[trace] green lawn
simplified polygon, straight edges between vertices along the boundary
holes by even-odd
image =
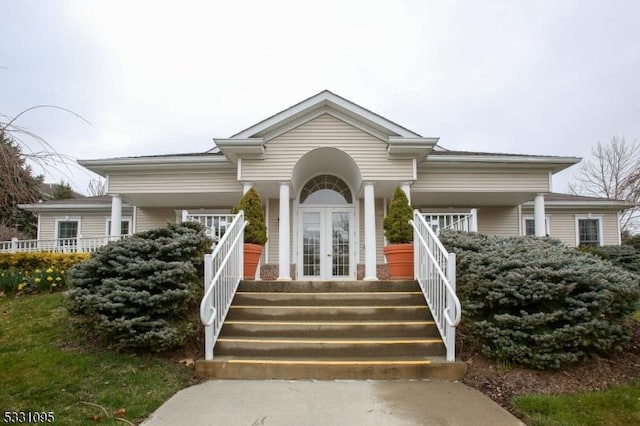
[[[640,381],[632,385],[615,387],[606,391],[553,396],[554,395],[530,395],[513,398],[512,404],[522,415],[523,420],[531,426],[548,425],[576,426],[625,425],[640,424]]]
[[[62,307],[63,297],[60,293],[33,296],[0,298],[0,415],[7,411],[37,412],[53,411],[56,424],[79,425],[98,421],[102,424],[126,424],[113,418],[117,410],[124,410],[124,418],[134,423],[140,422],[172,395],[189,384],[193,374],[192,368],[149,355],[126,355],[98,349],[86,350],[78,349],[71,339],[66,310]]]

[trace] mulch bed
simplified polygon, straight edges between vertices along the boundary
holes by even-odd
[[[543,371],[515,366],[505,366],[499,365],[483,356],[477,346],[469,345],[469,336],[461,335],[462,347],[460,358],[468,363],[468,373],[462,382],[482,392],[504,407],[510,409],[510,401],[515,396],[536,393],[549,394],[570,393],[602,390],[613,386],[627,384],[640,380],[640,321],[629,320],[634,332],[633,338],[622,346],[620,351],[613,354],[609,358],[595,357],[587,358],[575,364],[556,370]]]

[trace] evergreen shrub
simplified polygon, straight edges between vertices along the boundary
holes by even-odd
[[[387,240],[391,244],[404,244],[413,242],[413,227],[408,223],[413,217],[413,212],[408,202],[407,196],[401,188],[397,187],[395,191],[389,206],[388,213],[383,222],[384,234]]]
[[[254,188],[250,188],[244,195],[237,206],[233,208],[232,213],[236,214],[241,210],[243,210],[245,215],[245,220],[249,221],[249,224],[245,227],[244,234],[244,242],[264,246],[267,240],[267,234],[262,202],[260,196]]]
[[[197,301],[202,292],[198,271],[204,254],[211,246],[212,240],[206,236],[203,225],[196,222],[171,223],[166,227],[139,233],[100,248],[91,259],[70,270],[71,286],[67,296],[67,306],[70,313],[82,320],[89,330],[111,347],[119,349],[160,351],[179,346],[196,326],[192,318],[187,317],[190,303]]]
[[[640,274],[640,252],[630,245],[623,245],[621,246],[600,246],[596,247],[586,246],[580,247],[579,250],[596,255],[601,258],[609,261],[615,265],[623,268],[633,273]]]
[[[527,237],[504,238],[443,231],[439,237],[447,249],[456,253],[458,262],[457,274],[458,294],[461,300],[466,325],[482,340],[484,353],[490,357],[539,369],[558,368],[564,364],[574,362],[590,354],[606,353],[619,347],[620,343],[628,339],[631,331],[625,326],[625,317],[634,311],[634,306],[640,295],[639,284],[636,276],[601,259],[566,246],[558,240]]]

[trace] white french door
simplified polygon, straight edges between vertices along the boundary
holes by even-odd
[[[298,250],[297,273],[299,279],[325,280],[348,279],[355,279],[355,267],[354,244],[355,237],[354,220],[354,211],[352,207],[299,207],[298,212]]]

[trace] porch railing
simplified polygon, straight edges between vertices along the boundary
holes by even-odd
[[[459,324],[461,316],[461,306],[455,291],[456,281],[456,258],[454,253],[448,253],[423,215],[420,211],[414,210],[413,218],[410,222],[414,229],[414,273],[431,311],[435,322],[446,348],[446,357],[448,361],[455,361],[455,328]]]
[[[200,223],[205,226],[205,231],[207,235],[217,241],[223,236],[234,219],[236,215],[232,214],[211,214],[190,212],[186,210],[182,210],[182,221],[195,221]]]
[[[76,238],[43,239],[21,240],[15,238],[9,241],[0,241],[0,253],[38,252],[84,253],[91,253],[112,241],[116,241],[126,236],[106,236],[86,238],[80,236]]]
[[[205,360],[213,360],[213,349],[240,281],[243,275],[243,241],[244,229],[248,223],[244,218],[244,212],[240,211],[233,220],[211,254],[204,255],[204,294],[200,306],[200,318],[205,328]]]
[[[449,229],[457,231],[472,232],[477,232],[477,209],[472,209],[467,213],[422,213],[422,214],[426,221],[431,227],[435,234],[438,235],[441,230],[445,229]]]

